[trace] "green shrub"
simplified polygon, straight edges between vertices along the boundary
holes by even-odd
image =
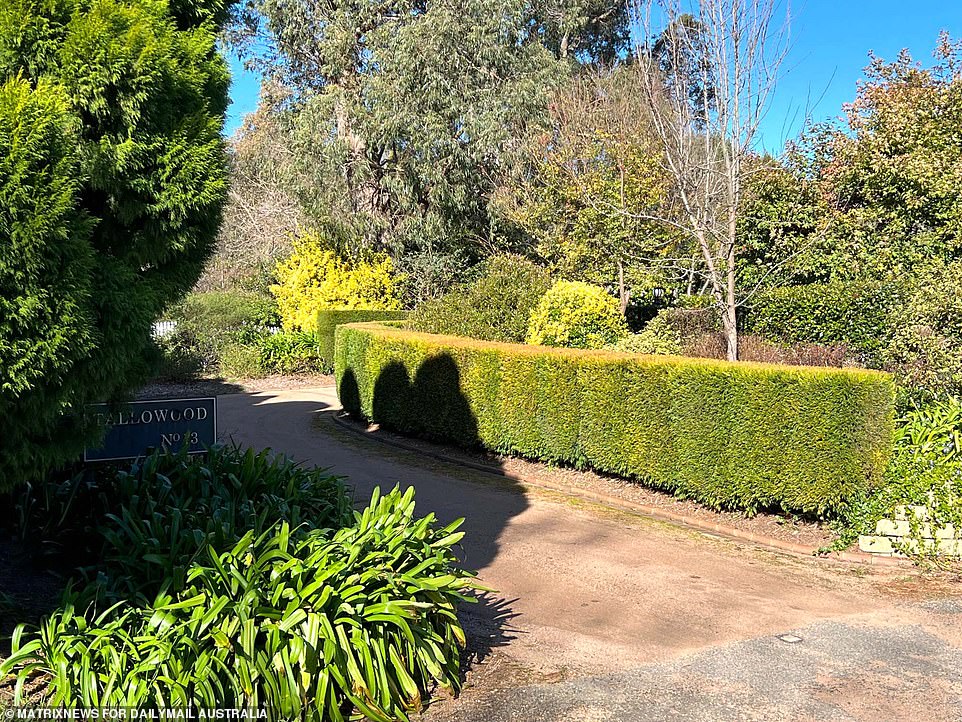
[[[14,502],[20,535],[31,548],[39,549],[62,566],[94,567],[107,573],[110,584],[122,584],[125,592],[139,592],[151,597],[166,583],[174,592],[182,587],[187,568],[213,545],[219,553],[229,550],[249,529],[259,534],[281,521],[312,528],[339,528],[351,520],[350,501],[342,479],[315,469],[306,469],[281,456],[229,446],[212,448],[205,457],[156,453],[128,466],[112,467],[25,487]]]
[[[335,342],[335,331],[338,326],[343,324],[374,321],[404,320],[410,316],[409,312],[396,310],[325,309],[318,312],[316,323],[316,333],[318,353],[322,362],[322,368],[327,374],[333,370]]]
[[[754,509],[777,506],[801,512],[828,512],[839,508],[846,498],[879,481],[891,451],[893,387],[889,376],[879,372],[848,369],[821,369],[541,348],[428,335],[372,324],[342,326],[337,330],[336,378],[342,405],[352,413],[403,432],[550,461],[590,467],[674,491],[714,507]]]
[[[844,549],[862,534],[874,534],[877,521],[883,519],[892,519],[897,507],[903,505],[921,506],[927,509],[929,521],[936,528],[954,527],[956,538],[962,538],[962,399],[949,398],[910,412],[897,423],[894,453],[881,485],[858,494],[847,502],[837,523],[838,539],[835,546]]]
[[[397,489],[382,499],[376,490],[368,508],[355,514],[354,524],[335,532],[299,527],[285,520],[258,533],[253,528],[224,550],[211,543],[190,564],[183,585],[162,587],[148,603],[87,605],[89,594],[68,592],[60,610],[48,616],[34,633],[21,626],[14,635],[11,653],[0,667],[0,675],[17,674],[15,704],[24,703],[22,682],[41,674],[47,678],[40,700],[51,706],[156,706],[193,705],[268,709],[272,719],[343,720],[355,709],[372,720],[402,719],[421,709],[423,696],[436,684],[453,690],[459,686],[459,649],[466,639],[456,616],[456,603],[472,600],[463,593],[475,585],[451,551],[464,534],[456,530],[461,520],[439,529],[432,514],[420,520],[414,516],[413,487],[403,494]],[[178,542],[173,529],[161,539]],[[130,563],[145,563],[130,552]]]
[[[231,379],[257,379],[270,375],[270,371],[265,367],[262,351],[256,343],[245,343],[237,342],[226,345],[221,351],[218,369],[220,374]]]
[[[891,332],[889,343],[882,352],[883,366],[895,375],[899,383],[902,406],[908,407],[925,404],[944,396],[962,394],[962,261],[930,273],[920,279],[904,304],[897,306],[890,315]]]
[[[83,427],[85,403],[120,399],[149,377],[154,353],[150,326],[166,306],[193,286],[213,248],[227,189],[227,161],[222,133],[230,76],[216,43],[225,5],[208,0],[167,2],[82,2],[75,0],[4,0],[0,5],[0,440],[0,490],[25,482],[74,459],[94,430]],[[218,3],[222,11],[207,12]]]
[[[269,374],[282,374],[315,373],[329,370],[327,361],[322,354],[318,337],[315,333],[299,332],[283,332],[261,336],[253,343],[259,354],[261,370]]]
[[[677,355],[681,353],[682,349],[681,335],[668,321],[667,315],[660,311],[645,327],[642,332],[628,335],[607,348],[611,350],[630,353],[662,355]]]
[[[220,369],[223,355],[231,348],[229,363],[237,364],[242,353],[236,350],[237,346],[249,343],[265,334],[265,327],[277,325],[279,321],[276,306],[272,299],[254,293],[238,290],[189,293],[183,300],[167,311],[166,318],[177,323],[173,333],[157,341],[165,353],[167,375],[173,375],[170,371],[171,367],[176,368],[178,359],[194,359],[194,364],[203,373],[217,373]]]
[[[395,274],[393,263],[385,254],[374,254],[359,258],[345,258],[330,248],[326,240],[315,234],[295,238],[292,256],[278,263],[276,271],[277,283],[270,288],[276,298],[284,328],[288,330],[312,331],[318,312],[324,309],[379,309],[392,310],[400,308],[399,294],[402,279]]]
[[[539,345],[589,349],[599,349],[616,342],[628,333],[626,322],[621,314],[616,300],[600,287],[581,282],[557,281],[545,294],[532,313],[527,332],[526,343]]]
[[[900,303],[900,291],[895,285],[872,282],[839,282],[830,284],[814,284],[779,288],[760,293],[752,301],[745,318],[746,329],[776,342],[791,344],[802,342],[826,344],[844,343],[870,361],[876,359],[890,334],[889,312]]]
[[[491,258],[480,264],[477,277],[473,281],[463,284],[441,297],[421,304],[412,315],[410,326],[416,330],[432,333],[462,336],[492,341],[523,342],[527,333],[530,315],[550,286],[550,277],[547,270],[519,256],[505,255]]]

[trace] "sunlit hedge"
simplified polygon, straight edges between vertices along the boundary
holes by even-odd
[[[408,317],[409,312],[398,310],[335,309],[323,309],[318,312],[316,318],[316,336],[318,352],[320,356],[328,366],[328,373],[334,362],[335,331],[338,326],[343,324],[374,321],[402,320]]]
[[[794,367],[515,345],[419,333],[370,323],[338,327],[335,359],[340,400],[347,411],[400,431],[449,442],[616,473],[699,500],[713,507],[754,509],[774,506],[805,513],[836,510],[848,496],[879,481],[890,455],[893,430],[893,384],[886,374],[864,370]]]

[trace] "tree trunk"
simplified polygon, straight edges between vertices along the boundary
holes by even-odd
[[[626,315],[627,308],[630,301],[630,292],[625,288],[623,265],[619,259],[618,264],[618,282],[620,308],[622,316]]]
[[[724,329],[726,341],[727,359],[732,362],[738,360],[737,300],[736,292],[735,247],[732,243],[727,253],[725,313],[724,311]]]

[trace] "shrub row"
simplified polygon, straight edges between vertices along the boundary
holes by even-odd
[[[409,315],[409,311],[392,310],[328,309],[318,311],[316,318],[316,329],[317,353],[329,367],[328,371],[333,368],[335,345],[335,331],[338,326],[353,323],[378,321],[405,320]]]
[[[894,387],[888,375],[873,371],[779,366],[514,345],[419,333],[373,323],[338,327],[335,370],[341,402],[347,411],[393,429],[435,439],[619,474],[699,500],[712,507],[753,509],[775,507],[804,512],[834,512],[846,498],[880,480],[892,449]]]
[[[871,282],[838,282],[829,284],[814,284],[778,288],[758,294],[752,301],[745,319],[745,329],[775,341],[792,344],[801,342],[824,343],[845,343],[858,352],[874,357],[885,343],[890,329],[889,314],[900,298],[900,289],[894,285]]]

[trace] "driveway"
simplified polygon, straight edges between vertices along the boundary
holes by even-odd
[[[472,670],[460,700],[439,700],[425,716],[425,720],[466,722],[612,720],[880,720],[962,721],[962,591],[945,578],[926,580],[911,570],[884,574],[777,554],[572,500],[384,446],[336,427],[329,417],[340,408],[332,387],[227,395],[218,398],[221,435],[255,447],[269,447],[348,477],[360,501],[376,486],[415,485],[420,513],[434,511],[443,522],[465,516],[464,564],[479,572],[482,583],[498,591],[464,610],[473,654],[484,661]]]

